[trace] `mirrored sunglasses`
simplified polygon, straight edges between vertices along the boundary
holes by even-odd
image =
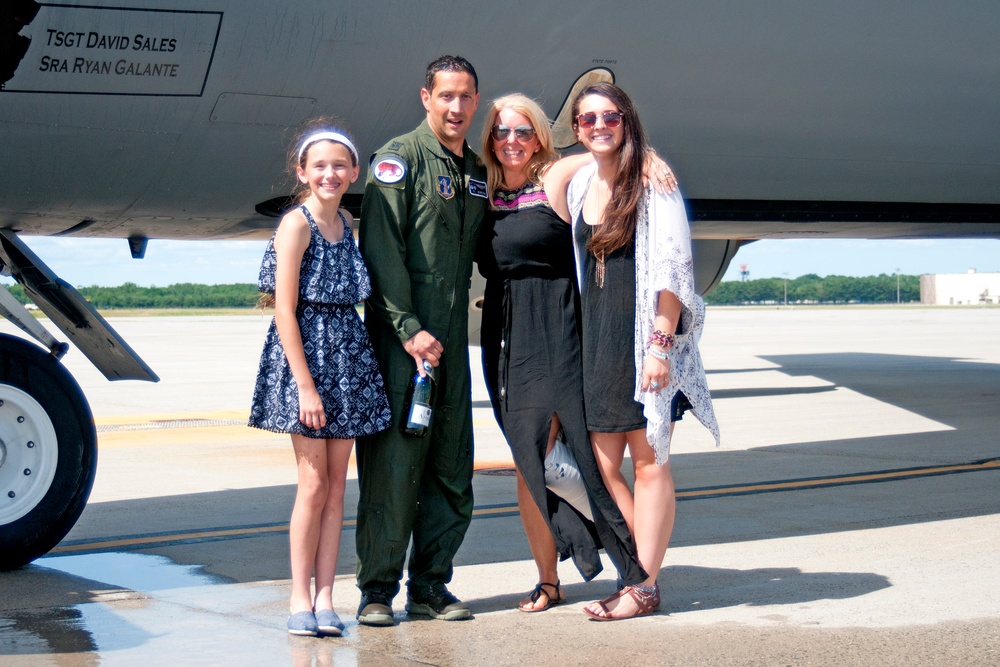
[[[515,127],[510,127],[502,124],[493,127],[491,135],[495,141],[506,141],[511,131],[513,131],[517,141],[524,142],[530,141],[535,136],[535,130],[529,125],[523,125]]]
[[[580,114],[575,118],[581,128],[588,129],[595,127],[598,117],[601,117],[605,126],[609,128],[615,128],[622,124],[622,113],[614,111],[609,111],[599,114],[593,112]]]

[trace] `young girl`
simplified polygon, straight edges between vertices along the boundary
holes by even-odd
[[[370,296],[370,280],[350,230],[350,213],[340,207],[341,197],[359,175],[358,152],[344,131],[321,119],[310,123],[294,145],[291,160],[300,183],[305,186],[299,206],[285,214],[266,249],[259,277],[263,305],[274,304],[275,313],[265,341],[253,398],[249,426],[290,434],[297,462],[298,486],[290,524],[290,550],[292,585],[287,632],[298,635],[340,635],[344,627],[332,606],[332,591],[344,515],[343,504],[347,468],[354,438],[386,429],[392,420],[379,369],[355,305]],[[310,590],[311,577],[315,571],[315,595]]]

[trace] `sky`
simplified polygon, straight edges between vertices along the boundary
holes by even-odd
[[[117,286],[130,282],[143,286],[167,286],[177,283],[227,284],[256,282],[266,241],[186,241],[150,240],[144,260],[132,260],[124,239],[79,239],[21,236],[27,244],[59,277],[76,287]],[[740,248],[723,280],[740,280],[740,264],[746,264],[750,279],[788,276],[790,280],[806,274],[857,276],[888,274],[964,273],[971,269],[981,272],[1000,272],[1000,241],[991,239],[953,240],[878,240],[791,239],[756,242]],[[11,278],[0,278],[6,284],[13,282]]]

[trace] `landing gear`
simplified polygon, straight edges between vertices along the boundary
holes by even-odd
[[[59,361],[34,344],[12,336],[0,335],[0,571],[18,568],[48,552],[67,534],[82,513],[93,485],[97,462],[96,432],[90,408],[77,383]]]

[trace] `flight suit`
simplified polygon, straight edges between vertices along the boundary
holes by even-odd
[[[415,131],[390,141],[373,157],[363,200],[360,227],[360,248],[371,278],[373,293],[366,303],[365,323],[384,376],[392,414],[392,427],[380,433],[357,439],[357,457],[360,493],[356,531],[358,587],[364,592],[378,591],[390,599],[398,592],[407,547],[412,534],[413,549],[408,566],[410,589],[420,591],[446,584],[451,579],[453,559],[471,522],[473,455],[471,391],[468,345],[468,298],[476,238],[487,207],[485,170],[468,144],[464,144],[464,172],[438,140],[425,120]],[[437,387],[431,425],[423,438],[400,433],[405,394],[417,366],[402,344],[422,329],[435,336],[445,349],[435,373]]]

